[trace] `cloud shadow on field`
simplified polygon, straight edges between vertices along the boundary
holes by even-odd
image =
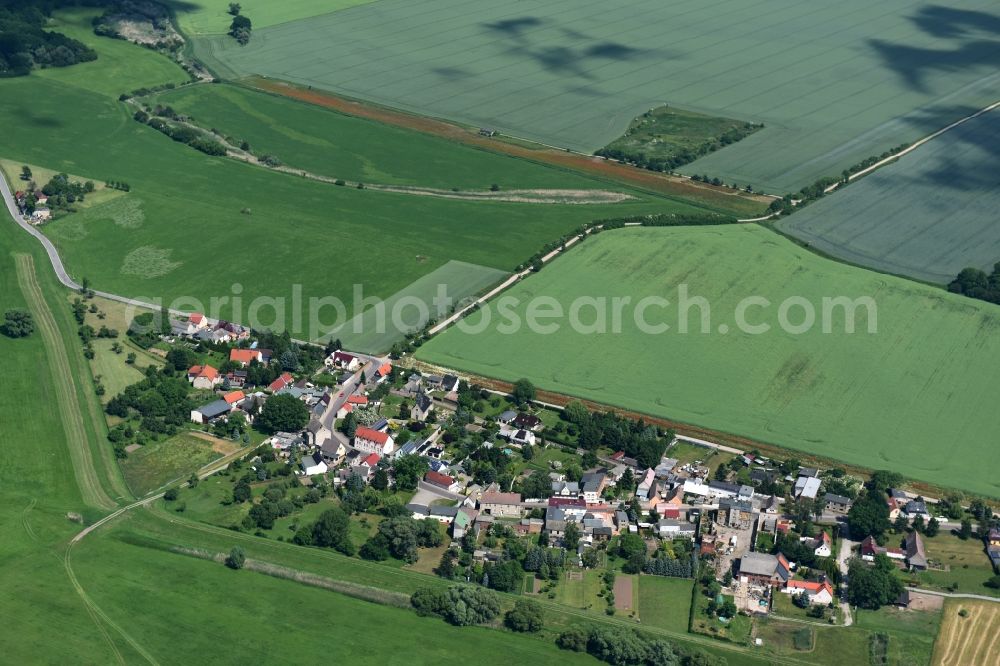
[[[946,142],[953,147],[948,156],[938,156],[927,163],[928,168],[919,173],[919,181],[923,186],[971,193],[1000,188],[1000,171],[995,167],[1000,161],[1000,109],[986,113],[950,130],[915,151],[913,157],[919,159],[921,152]],[[930,134],[958,119],[975,113],[978,109],[964,104],[949,107],[923,110],[907,120],[924,134]]]
[[[972,68],[980,68],[986,71],[1000,67],[1000,16],[988,12],[956,9],[938,5],[923,8],[910,17],[910,21],[926,34],[937,39],[950,40],[950,44],[939,48],[916,47],[906,43],[894,43],[879,39],[870,39],[867,43],[879,56],[886,67],[898,74],[912,90],[924,93],[930,92],[927,87],[926,78],[933,73],[944,73],[960,71]]]
[[[19,106],[13,114],[26,125],[41,129],[57,129],[64,126],[66,122],[55,116],[49,115],[37,114],[28,109],[23,106]]]
[[[457,80],[466,78],[472,75],[467,70],[457,67],[446,66],[444,67],[437,67],[432,69],[431,72],[443,78],[451,80]]]
[[[490,23],[485,23],[481,26],[487,31],[505,36],[507,40],[502,47],[509,56],[531,59],[544,70],[560,76],[573,76],[587,81],[597,78],[589,72],[590,67],[606,62],[625,62],[654,57],[665,59],[675,59],[679,57],[677,53],[672,54],[660,49],[639,48],[623,43],[596,38],[574,29],[555,25],[553,21],[536,17],[527,16]],[[550,28],[558,30],[566,44],[552,44],[551,35],[534,37],[527,28]]]

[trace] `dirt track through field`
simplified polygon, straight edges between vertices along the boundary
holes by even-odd
[[[707,205],[728,206],[726,199],[742,198],[759,205],[761,210],[772,200],[768,197],[747,195],[734,190],[698,183],[687,178],[656,173],[597,157],[548,148],[537,149],[482,135],[473,130],[432,118],[414,115],[342,98],[326,92],[303,89],[284,82],[258,77],[250,77],[239,82],[250,88],[318,105],[348,114],[414,130],[503,154],[579,171],[672,196],[684,197]]]
[[[997,666],[1000,662],[1000,654],[997,643],[1000,636],[1000,605],[989,602],[963,601],[948,606],[940,632],[936,642],[933,662],[934,666],[964,666],[969,663],[984,666]],[[959,616],[960,609],[968,612],[966,617]]]
[[[18,283],[37,325],[47,351],[46,355],[50,363],[57,401],[54,407],[58,410],[66,435],[71,462],[84,502],[90,506],[106,509],[114,508],[117,504],[105,493],[96,470],[83,418],[84,409],[79,401],[66,347],[53,315],[47,304],[35,274],[33,259],[30,255],[19,254],[15,257]]]

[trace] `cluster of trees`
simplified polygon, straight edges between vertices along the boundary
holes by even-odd
[[[293,541],[300,545],[310,545],[327,548],[331,548],[349,556],[355,554],[356,550],[349,533],[350,523],[348,514],[337,506],[322,513],[314,524],[301,526],[295,534]]]
[[[146,124],[168,136],[173,140],[187,145],[209,155],[216,156],[225,156],[227,151],[224,145],[220,142],[208,137],[204,132],[189,126],[170,122],[157,116],[150,116],[146,111],[139,109],[133,116],[136,121]]]
[[[638,167],[657,172],[667,172],[694,161],[705,155],[737,142],[756,131],[763,128],[763,124],[744,122],[730,128],[718,136],[710,138],[695,146],[677,148],[668,155],[647,155],[642,148],[642,144],[635,146],[616,147],[617,141],[595,152],[596,155],[628,163]],[[655,121],[658,113],[662,113],[663,109],[646,112],[638,121],[644,124]],[[628,135],[634,133],[636,129],[630,128]]]
[[[127,332],[127,336],[136,344],[143,349],[148,349],[159,341],[159,336],[169,334],[170,330],[169,316],[166,310],[162,310],[156,313],[148,312],[140,314],[134,317]],[[83,323],[79,316],[78,322]]]
[[[570,628],[559,635],[556,642],[560,648],[578,652],[586,652],[598,659],[614,666],[724,666],[726,660],[696,649],[688,650],[663,639],[651,637],[630,629],[617,627],[595,626],[588,629],[577,627]]]
[[[229,3],[229,13],[233,16],[228,34],[234,38],[241,46],[247,44],[250,40],[252,28],[252,23],[249,18],[241,14],[241,6],[237,3]]]
[[[504,624],[513,631],[534,633],[540,631],[544,626],[544,613],[541,607],[537,602],[527,599],[520,599],[515,602],[515,606],[504,615]]]
[[[12,338],[17,338],[26,337],[32,334],[35,329],[33,318],[29,311],[18,309],[12,309],[6,311],[4,315],[4,322],[0,329],[5,336]]]
[[[481,587],[469,585],[456,585],[445,589],[428,587],[419,589],[411,595],[411,604],[421,616],[439,616],[455,626],[467,626],[488,623],[500,614],[500,597],[494,592]]]
[[[848,599],[851,604],[858,607],[873,610],[893,602],[897,599],[904,589],[904,585],[896,574],[896,566],[885,554],[877,554],[873,566],[859,560],[853,560],[849,566]]]
[[[309,410],[306,404],[291,394],[278,394],[270,397],[264,404],[256,421],[257,426],[266,433],[273,433],[281,431],[290,432],[296,432],[303,429],[308,424],[310,416]]]
[[[423,547],[432,548],[440,546],[444,539],[440,523],[436,520],[416,520],[411,516],[401,515],[385,519],[379,524],[377,532],[361,547],[360,554],[365,559],[380,561],[393,557],[411,564],[418,560],[418,548]]]
[[[69,2],[24,0],[20,2],[0,4],[0,77],[26,76],[34,66],[45,67],[63,67],[96,59],[98,54],[83,43],[57,32],[46,30],[47,12]]]
[[[626,456],[635,458],[641,468],[656,467],[661,459],[674,434],[670,431],[664,431],[653,425],[648,425],[641,419],[636,421],[622,417],[612,412],[592,413],[579,401],[573,401],[566,405],[562,414],[563,418],[571,424],[570,434],[577,434],[579,447],[594,452],[602,445],[617,450],[623,450]]]
[[[48,198],[48,207],[53,208],[66,208],[76,202],[83,202],[86,194],[92,193],[95,189],[95,184],[89,180],[82,183],[78,181],[71,181],[66,173],[61,173],[54,176],[42,187],[42,191]]]
[[[141,429],[153,434],[175,434],[178,428],[186,423],[194,405],[188,396],[189,386],[186,378],[173,376],[171,369],[160,371],[151,366],[146,369],[146,376],[143,380],[127,387],[118,395],[110,399],[105,409],[108,414],[122,418],[127,418],[135,412],[141,417]]]
[[[988,274],[984,271],[976,268],[967,268],[962,270],[955,279],[948,286],[949,291],[980,300],[1000,304],[1000,261],[994,265],[992,272]]]
[[[131,188],[129,183],[122,181],[108,181],[104,184],[107,188],[114,189],[120,191],[129,192]]]
[[[873,473],[862,492],[854,502],[847,516],[848,525],[853,537],[859,540],[871,536],[879,538],[890,529],[891,525],[886,498],[888,490],[901,484],[903,480],[901,475],[892,471],[881,470]]]

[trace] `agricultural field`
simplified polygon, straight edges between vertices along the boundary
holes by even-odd
[[[254,28],[261,28],[333,12],[368,3],[375,0],[284,0],[280,3],[263,0],[241,0],[241,14],[251,18]],[[188,35],[223,34],[228,32],[232,17],[228,12],[229,0],[192,0],[187,2],[177,3],[174,8],[180,28]]]
[[[787,0],[766,3],[639,0],[616,12],[599,0],[562,0],[540,3],[497,3],[484,0],[385,0],[343,11],[256,29],[245,48],[223,34],[194,39],[195,52],[222,75],[233,79],[257,73],[435,117],[442,117],[563,148],[592,152],[622,135],[634,117],[664,103],[683,110],[765,124],[765,128],[741,142],[696,161],[683,170],[778,193],[792,191],[896,145],[913,140],[954,120],[963,109],[991,104],[998,76],[994,67],[997,14],[978,0],[960,0],[945,6],[873,3],[856,0],[833,4],[804,3]]]
[[[935,640],[941,625],[942,613],[940,609],[924,611],[902,609],[888,607],[873,611],[855,609],[855,628],[885,634],[888,638],[885,654],[889,664],[930,664]]]
[[[941,285],[950,282],[963,268],[974,267],[989,272],[1000,259],[1000,231],[995,223],[995,213],[1000,203],[1000,188],[991,174],[1000,151],[1000,111],[994,110],[956,127],[901,158],[897,162],[864,177],[854,184],[775,224],[782,231],[837,259]]]
[[[295,337],[316,339],[355,313],[355,285],[362,287],[362,297],[389,297],[454,260],[496,271],[510,271],[549,242],[593,219],[665,211],[703,211],[678,201],[643,195],[618,204],[571,205],[460,201],[339,187],[220,158],[208,157],[130,119],[131,109],[108,92],[152,83],[144,74],[155,69],[147,60],[168,62],[156,53],[120,41],[81,35],[89,44],[130,48],[137,73],[115,80],[115,71],[86,70],[85,86],[64,85],[36,75],[0,81],[0,95],[10,102],[0,107],[0,117],[11,130],[4,148],[4,159],[87,175],[96,181],[127,180],[132,190],[126,195],[48,224],[43,228],[58,247],[73,278],[88,277],[96,289],[144,299],[164,299],[184,309],[201,310],[214,317],[248,322],[254,297],[285,299],[276,306],[258,300],[259,326],[294,329]],[[344,319],[336,309],[310,299],[338,298],[347,308]],[[301,295],[301,321],[293,321],[295,293]],[[36,141],[40,129],[46,129],[46,141]],[[213,313],[211,298],[222,299]],[[446,157],[455,148],[441,144]],[[490,156],[505,164],[509,158]]]
[[[683,632],[687,632],[694,580],[647,575],[637,577],[638,586],[639,610],[638,615],[644,625]]]
[[[127,458],[121,461],[121,467],[131,490],[139,498],[172,482],[186,480],[188,476],[215,460],[238,449],[240,444],[220,440],[215,442],[192,433],[181,433],[172,437],[152,442],[129,454]]]
[[[1000,422],[988,405],[991,382],[998,368],[1000,309],[899,278],[863,271],[822,258],[761,227],[744,225],[720,227],[631,228],[600,233],[504,293],[505,308],[484,308],[420,347],[416,357],[432,363],[510,382],[527,376],[539,387],[874,468],[890,468],[913,478],[994,496],[1000,495],[994,474],[964,462],[978,457]],[[855,333],[848,333],[846,307],[823,309],[823,297],[871,298],[876,306],[871,316],[867,307],[853,308]],[[656,301],[640,314],[648,327],[637,324],[638,303],[651,296],[669,299],[668,308]],[[803,298],[815,313],[816,325],[801,330],[806,306],[792,298]],[[623,308],[616,328],[615,298],[632,298]],[[576,307],[576,331],[566,316]],[[705,307],[690,302],[699,297],[708,302]],[[532,322],[526,317],[529,301],[533,309]],[[743,326],[737,306],[745,306]]]
[[[1000,633],[1000,604],[988,602],[962,599],[963,600],[948,600],[945,605],[944,616],[940,633],[934,646],[933,666],[963,666],[967,664],[996,664],[998,637]]]
[[[159,94],[151,101],[192,117],[199,126],[214,128],[238,141],[247,140],[254,152],[275,155],[286,165],[328,177],[379,184],[486,190],[496,183],[503,190],[515,188],[546,188],[591,189],[609,187],[606,183],[516,158],[505,157],[429,135],[341,113],[312,104],[236,86],[223,84],[188,86]]]

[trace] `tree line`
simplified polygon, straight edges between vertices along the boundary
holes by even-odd
[[[22,0],[18,2],[6,2],[0,5],[0,77],[26,76],[34,67],[67,67],[78,63],[96,60],[97,53],[84,44],[61,33],[45,29],[52,9],[76,3],[58,0],[39,1]]]

